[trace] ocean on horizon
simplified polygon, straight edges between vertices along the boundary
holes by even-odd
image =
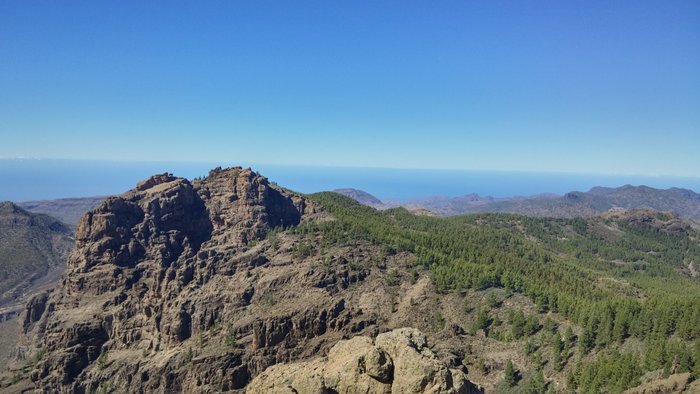
[[[474,193],[484,196],[502,197],[529,196],[544,193],[564,194],[570,191],[586,191],[595,186],[617,187],[627,184],[664,188],[677,187],[700,191],[700,178],[659,176],[576,174],[525,172],[404,169],[265,165],[252,165],[244,163],[244,167],[251,167],[280,185],[302,193],[310,193],[348,187],[363,190],[383,200],[404,200],[432,196],[456,196]],[[211,168],[237,165],[232,163],[136,162],[41,159],[0,159],[0,200],[20,201],[120,194],[134,187],[137,182],[157,173],[168,172],[190,179],[206,175]]]

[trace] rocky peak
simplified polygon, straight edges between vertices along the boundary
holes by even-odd
[[[214,230],[215,236],[226,242],[246,243],[254,239],[260,239],[269,228],[280,227],[287,227],[299,224],[307,204],[305,200],[299,196],[291,194],[271,185],[266,178],[248,168],[236,167],[224,170],[218,168],[210,171],[209,176],[198,183],[200,196],[207,201]]]
[[[169,173],[165,173],[161,174],[157,174],[152,176],[146,180],[139,182],[136,187],[136,190],[140,191],[144,191],[161,184],[170,182],[174,181],[178,179]]]
[[[285,193],[271,186],[266,178],[250,170],[238,167],[227,169],[214,169],[205,179],[192,183],[186,179],[175,177],[168,173],[153,176],[137,185],[136,189],[119,196],[109,198],[96,208],[83,216],[76,231],[77,245],[69,263],[69,268],[89,268],[98,264],[137,265],[141,259],[155,259],[164,266],[174,262],[184,253],[191,256],[198,252],[202,244],[207,241],[213,244],[244,245],[252,240],[264,237],[267,230],[276,226],[286,227],[299,224],[307,204],[302,197]]]
[[[247,168],[214,169],[206,178],[192,182],[167,173],[153,176],[137,185],[135,189],[116,197],[107,198],[102,204],[82,217],[77,227],[75,248],[68,259],[67,271],[62,283],[52,295],[31,302],[24,322],[26,335],[36,337],[35,345],[48,353],[33,377],[43,387],[59,388],[72,384],[78,385],[77,376],[103,352],[139,346],[144,352],[174,347],[217,320],[204,316],[208,307],[205,302],[195,303],[196,294],[221,271],[230,273],[237,270],[230,259],[245,252],[252,241],[262,240],[271,228],[297,225],[314,207],[299,196],[275,187],[264,177]]]

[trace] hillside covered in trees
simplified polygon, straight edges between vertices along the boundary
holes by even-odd
[[[686,223],[670,214],[646,210],[623,211],[585,219],[532,218],[507,214],[483,214],[446,218],[438,218],[414,215],[402,208],[378,211],[334,193],[320,193],[311,197],[331,212],[336,219],[305,224],[293,230],[300,234],[320,234],[325,245],[348,245],[365,241],[380,245],[385,255],[408,253],[414,256],[403,272],[395,272],[396,281],[410,280],[424,272],[429,273],[434,291],[447,299],[463,298],[464,321],[470,322],[470,335],[485,335],[485,340],[520,345],[528,385],[546,385],[555,391],[574,390],[579,392],[620,391],[666,375],[688,372],[700,378],[700,248],[699,233]],[[485,365],[484,357],[474,356],[470,361],[470,378],[476,382],[493,366]],[[505,315],[502,306],[517,295],[527,296],[535,308],[511,308]],[[506,386],[516,385],[518,380],[506,375]],[[544,376],[556,381],[548,384]]]

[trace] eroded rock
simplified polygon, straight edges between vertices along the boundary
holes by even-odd
[[[306,362],[276,365],[269,368],[254,379],[248,387],[248,394],[279,393],[339,393],[344,394],[367,393],[477,393],[482,391],[470,382],[462,371],[450,368],[440,361],[429,348],[425,335],[415,328],[402,328],[378,335],[375,341],[367,337],[361,336],[339,341],[330,351],[327,357]]]
[[[302,198],[270,185],[267,179],[246,168],[215,169],[206,179],[193,182],[167,174],[153,176],[123,195],[109,198],[81,219],[76,232],[76,245],[69,258],[63,281],[53,294],[37,297],[27,306],[24,319],[25,337],[45,355],[31,374],[37,387],[49,392],[80,392],[94,390],[107,384],[125,384],[135,391],[157,389],[163,392],[180,391],[200,382],[203,391],[241,388],[249,380],[250,371],[267,366],[279,358],[273,351],[257,358],[236,349],[233,337],[253,334],[255,325],[246,323],[231,328],[230,353],[211,358],[215,365],[188,369],[187,374],[180,373],[195,358],[190,346],[183,345],[194,336],[221,337],[220,326],[233,324],[255,292],[250,283],[237,289],[240,280],[233,279],[228,284],[219,280],[224,272],[231,276],[269,261],[264,249],[249,251],[251,243],[262,241],[270,228],[297,225],[314,206]],[[290,327],[271,334],[268,347],[284,342],[288,335],[308,336],[306,327]],[[328,318],[310,316],[307,324],[316,332],[326,331]],[[294,313],[291,322],[302,321]],[[232,381],[231,374],[232,370],[239,377]],[[133,376],[142,376],[136,385]],[[113,375],[110,383],[103,375]],[[273,326],[273,319],[263,325]]]

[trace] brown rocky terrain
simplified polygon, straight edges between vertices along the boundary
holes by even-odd
[[[327,357],[307,362],[291,364],[279,364],[271,367],[255,378],[248,388],[248,394],[281,393],[315,393],[328,392],[351,393],[477,393],[481,391],[468,381],[465,373],[459,369],[451,369],[439,360],[429,347],[425,336],[418,329],[402,328],[378,335],[374,341],[364,336],[358,336],[338,342],[330,351]]]
[[[405,253],[382,257],[378,247],[361,241],[346,247],[322,247],[324,241],[302,233],[277,230],[310,221],[335,220],[319,206],[299,195],[273,185],[249,168],[214,169],[206,179],[191,181],[166,174],[153,176],[122,196],[111,197],[82,218],[77,228],[75,248],[68,259],[67,272],[56,290],[35,297],[25,308],[18,361],[9,391],[31,384],[40,392],[234,392],[244,390],[252,378],[274,364],[307,360],[324,355],[340,340],[360,335],[371,337],[393,328],[412,326],[423,330],[434,344],[441,371],[463,369],[459,346],[465,347],[461,329],[443,330],[444,323],[436,319],[437,298],[431,295],[429,278],[422,276],[397,284],[392,280],[414,257]]]

